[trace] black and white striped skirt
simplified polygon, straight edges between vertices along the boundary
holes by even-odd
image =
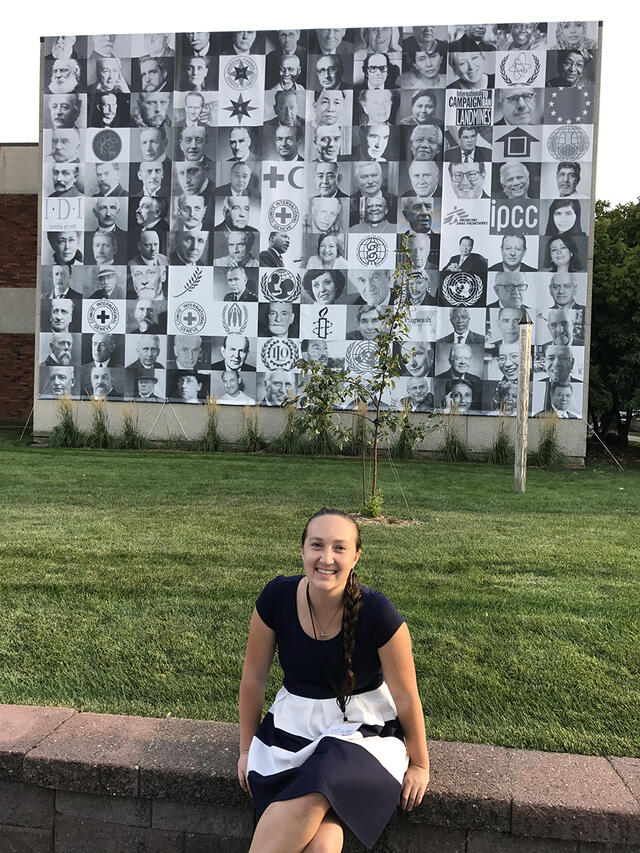
[[[352,696],[347,706],[348,724],[334,699],[314,699],[292,694],[285,687],[281,688],[252,741],[248,758],[248,778],[257,815],[261,815],[271,802],[292,799],[314,792],[323,793],[337,816],[368,849],[373,846],[396,809],[408,758],[396,709],[387,685],[383,682],[377,689]]]

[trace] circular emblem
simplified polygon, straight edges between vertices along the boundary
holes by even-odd
[[[386,243],[380,237],[374,236],[369,236],[360,241],[357,246],[357,256],[363,265],[369,267],[378,267],[383,263],[387,256],[388,250]]]
[[[107,161],[111,161],[117,158],[122,150],[122,141],[118,133],[110,128],[97,132],[92,141],[92,148],[94,153],[100,160]]]
[[[575,87],[553,89],[546,104],[547,122],[561,125],[588,123],[591,119],[592,98],[589,89],[582,84]]]
[[[534,82],[537,78],[540,70],[540,62],[538,58],[535,54],[522,51],[518,55],[510,54],[506,55],[500,64],[500,71],[503,81],[509,85],[527,86]]]
[[[583,157],[589,149],[589,136],[581,127],[574,125],[567,125],[556,128],[550,135],[547,142],[547,147],[550,153],[556,160],[563,161],[576,161]]]
[[[94,331],[103,333],[112,332],[117,326],[120,314],[119,310],[115,304],[109,300],[98,300],[92,304],[88,312],[87,320],[90,326]]]
[[[225,303],[222,312],[222,322],[224,330],[227,334],[236,333],[243,333],[247,327],[248,321],[248,310],[246,306],[238,302]]]
[[[286,232],[290,231],[295,227],[299,220],[299,209],[293,202],[287,199],[281,199],[272,203],[269,209],[268,214],[269,222],[273,228],[281,232]]]
[[[292,302],[297,301],[301,291],[301,279],[299,274],[291,272],[284,268],[278,268],[274,270],[264,274],[261,279],[261,290],[263,295],[267,301]]]
[[[258,75],[258,68],[256,62],[248,56],[237,56],[227,63],[224,70],[224,79],[228,86],[236,90],[243,90],[251,88],[256,82]]]
[[[206,315],[202,306],[194,302],[184,302],[175,310],[175,325],[180,332],[186,334],[198,334],[203,328],[206,321]]]
[[[299,357],[298,345],[294,341],[287,339],[275,338],[271,338],[263,344],[261,351],[261,357],[266,369],[270,370],[279,369],[289,370],[293,368]]]
[[[483,284],[480,276],[464,272],[455,272],[445,277],[442,286],[442,293],[449,303],[458,306],[472,306],[481,298],[483,290]]]
[[[372,341],[357,341],[352,343],[348,346],[345,358],[345,362],[348,369],[357,373],[364,373],[373,371],[376,367],[377,363],[377,345]]]

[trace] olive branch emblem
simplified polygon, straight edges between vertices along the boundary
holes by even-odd
[[[202,269],[197,267],[194,273],[190,277],[185,284],[183,291],[175,295],[175,299],[195,289],[200,282],[202,278]]]

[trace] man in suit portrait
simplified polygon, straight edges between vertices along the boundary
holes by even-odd
[[[47,397],[59,398],[73,393],[75,384],[74,368],[70,366],[43,366],[40,372],[40,377],[41,395]]]
[[[129,123],[129,98],[127,94],[112,92],[99,92],[90,96],[88,105],[89,119],[89,127],[118,128],[127,127]]]
[[[119,198],[115,197],[108,197],[106,198],[99,198],[94,202],[92,210],[97,224],[97,231],[105,234],[109,233],[115,238],[117,247],[114,258],[114,262],[119,265],[126,264],[126,252],[127,232],[117,226],[117,218],[121,208],[121,204]],[[89,246],[87,246],[87,257],[90,258]]]
[[[495,194],[499,197],[503,197],[509,199],[521,199],[530,197],[529,191],[531,179],[528,168],[521,162],[515,161],[502,164],[499,171],[499,177],[501,192]]]
[[[58,94],[51,96],[48,100],[48,105],[51,124],[54,129],[67,128],[76,128],[82,109],[82,100],[76,93],[69,94]]]
[[[345,69],[342,57],[338,54],[331,55],[322,55],[317,58],[315,65],[315,73],[318,85],[313,85],[314,90],[317,88],[325,90],[341,90],[349,87],[345,85],[343,81]]]
[[[259,258],[260,266],[262,267],[279,268],[284,267],[283,257],[290,245],[290,239],[289,234],[271,231],[268,238],[269,242],[267,249],[260,252]]]
[[[208,265],[208,232],[205,231],[195,232],[180,231],[175,233],[175,249],[170,254],[170,265],[186,266],[201,264]]]
[[[481,399],[482,383],[480,377],[469,372],[472,359],[472,350],[470,344],[461,344],[453,343],[448,354],[449,367],[447,370],[439,374],[437,378],[447,380],[457,380],[462,379],[468,382],[474,390],[474,400],[479,406]]]
[[[534,268],[522,262],[527,246],[525,235],[518,233],[516,234],[506,234],[502,237],[500,250],[502,257],[502,262],[497,263],[488,268],[491,271],[506,272],[535,272]]]
[[[134,310],[134,326],[129,331],[133,334],[158,334],[166,331],[166,313],[164,316],[165,323],[160,323],[159,318],[159,310],[157,304],[154,300],[145,297],[137,300]]]
[[[546,416],[553,414],[562,419],[580,419],[582,416],[571,409],[573,391],[571,383],[550,382],[548,390],[548,394],[549,406],[534,415],[536,417]]]
[[[266,55],[265,88],[268,90],[277,85],[280,78],[279,71],[283,58],[297,56],[302,73],[302,81],[306,75],[306,67],[307,51],[299,45],[301,30],[278,30],[276,34],[279,44],[277,48]]]
[[[229,183],[216,187],[216,196],[242,196],[256,199],[260,197],[260,188],[258,180],[251,167],[248,163],[240,161],[233,163],[230,168],[230,176]]]
[[[547,313],[547,325],[552,344],[558,346],[584,346],[584,339],[575,332],[574,312],[572,310],[563,308],[550,308]]]
[[[128,264],[132,266],[167,266],[169,263],[168,257],[160,252],[160,237],[156,231],[152,230],[143,230],[139,233],[137,245],[137,253],[133,258],[129,259]]]
[[[223,370],[246,371],[255,372],[255,367],[246,363],[247,358],[249,351],[249,340],[246,336],[239,334],[228,334],[224,339],[220,349],[222,358],[218,361],[212,364],[212,370]]]
[[[459,254],[453,255],[449,260],[444,269],[448,271],[456,271],[460,270],[476,274],[482,274],[486,272],[487,268],[487,259],[481,255],[473,252],[474,240],[470,236],[466,235],[459,240]]]
[[[346,198],[347,194],[342,191],[340,187],[343,175],[338,164],[333,162],[315,164],[315,170],[313,176],[313,182],[317,193],[320,197],[329,198]]]
[[[203,349],[203,338],[199,335],[175,335],[173,343],[173,358],[168,358],[167,368],[172,369],[187,370],[209,368],[205,363],[205,357]]]
[[[77,164],[80,160],[80,155],[81,143],[80,132],[76,129],[54,129],[51,134],[51,148],[48,158],[57,163],[69,162]]]
[[[496,90],[496,109],[502,111],[502,118],[493,123],[497,126],[519,126],[536,124],[540,121],[538,104],[538,100],[543,98],[542,90],[537,90],[529,86],[519,86],[510,88]]]
[[[99,267],[96,276],[98,287],[90,295],[89,299],[121,299],[126,298],[125,289],[123,285],[119,280],[120,274],[113,266],[106,266],[104,267]]]
[[[92,197],[122,197],[127,196],[127,192],[123,187],[120,181],[120,164],[112,162],[97,163],[95,167],[98,192]]]
[[[79,164],[75,163],[55,163],[52,167],[52,183],[54,191],[48,195],[52,198],[61,198],[78,197],[83,194],[77,185],[80,175],[80,169]]]
[[[486,52],[496,50],[495,45],[485,39],[488,24],[484,23],[482,24],[466,24],[464,27],[464,33],[457,39],[449,43],[449,51],[475,52],[480,51]]]
[[[485,192],[484,187],[487,172],[484,161],[461,163],[448,162],[448,169],[452,187],[456,198],[467,200],[482,198],[489,198],[489,195]]]
[[[52,332],[49,341],[49,353],[43,363],[46,366],[71,366],[73,358],[73,335],[69,332]]]
[[[401,371],[402,376],[424,377],[431,374],[434,362],[434,350],[432,345],[424,341],[405,341],[400,348],[400,356],[404,364]]]
[[[54,298],[50,300],[49,311],[49,326],[52,331],[61,332],[77,331],[77,318],[74,320],[74,301],[67,298]]]
[[[46,293],[45,298],[54,299],[52,298],[82,299],[82,294],[71,287],[72,279],[72,273],[70,265],[66,264],[57,264],[52,267],[52,285],[49,291]]]
[[[570,309],[577,311],[584,311],[586,306],[575,301],[578,283],[574,273],[567,272],[563,273],[557,272],[550,277],[549,290],[553,303],[552,307]]]
[[[274,107],[275,117],[263,123],[265,127],[276,127],[280,126],[297,127],[302,131],[304,130],[304,121],[298,114],[298,96],[296,92],[292,90],[279,90],[275,91],[274,102]]]
[[[519,341],[519,325],[522,315],[522,309],[501,307],[498,312],[498,321],[497,321],[500,337],[488,344],[486,348],[486,354],[493,357],[497,356],[500,346],[517,344]]]
[[[164,367],[157,359],[160,353],[160,341],[158,335],[150,334],[142,334],[137,337],[136,342],[137,359],[126,367],[133,368],[137,371],[152,369],[160,369]]]
[[[484,336],[477,333],[469,329],[471,316],[468,308],[461,306],[456,306],[449,309],[449,318],[453,331],[449,334],[438,339],[438,343],[457,344],[484,344]]]
[[[256,162],[258,159],[252,149],[254,144],[253,138],[248,128],[244,127],[235,127],[230,132],[228,142],[231,156],[227,158],[227,162]]]
[[[474,127],[461,127],[458,132],[459,145],[448,149],[445,154],[445,161],[457,163],[463,162],[487,162],[491,160],[492,154],[491,148],[477,145],[478,139],[478,130]]]
[[[169,225],[165,218],[167,211],[167,201],[162,198],[155,198],[148,196],[142,196],[139,201],[135,211],[136,226],[141,230],[150,231],[155,231],[160,238],[162,243],[166,240],[166,236],[169,230]]]
[[[224,302],[235,301],[239,301],[244,302],[249,301],[253,302],[257,301],[257,294],[251,283],[248,280],[248,276],[245,268],[241,267],[230,268],[226,272],[226,278],[228,291],[223,298]]]
[[[486,306],[490,308],[513,308],[521,310],[529,307],[524,302],[524,295],[528,288],[528,283],[524,274],[520,272],[501,272],[496,275],[494,283],[494,290],[498,299]]]
[[[218,245],[221,237],[224,241],[222,251],[226,250],[226,254],[215,258],[215,266],[238,267],[259,267],[259,262],[252,253],[254,238],[254,234],[249,231],[229,231],[219,234],[216,238],[216,250],[218,250]]]
[[[440,184],[440,166],[438,162],[434,161],[423,161],[413,160],[408,167],[408,174],[411,186],[402,193],[402,197],[411,197],[424,198],[437,197],[442,195],[442,188]]]
[[[407,380],[406,390],[407,394],[400,401],[402,408],[407,407],[408,411],[415,412],[423,412],[432,411],[434,406],[434,397],[429,388],[429,380],[425,377],[413,376]]]
[[[162,398],[155,393],[156,387],[158,380],[153,370],[144,370],[137,373],[134,379],[134,397],[141,402],[161,402]]]

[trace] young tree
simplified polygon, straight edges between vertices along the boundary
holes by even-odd
[[[330,433],[339,434],[339,428],[333,419],[333,412],[347,401],[366,403],[366,409],[362,405],[360,414],[371,426],[371,451],[372,469],[371,500],[375,499],[378,486],[378,452],[381,438],[395,432],[401,425],[401,414],[385,409],[383,399],[386,389],[394,387],[396,378],[401,374],[404,363],[400,354],[402,343],[407,340],[409,332],[408,324],[411,302],[410,298],[414,275],[412,269],[410,236],[402,234],[389,305],[381,312],[379,329],[376,334],[368,355],[368,362],[363,373],[357,374],[346,368],[334,369],[314,360],[303,360],[298,363],[304,377],[304,390],[296,400],[303,408],[301,417],[308,431],[313,434]],[[427,427],[423,424],[413,424],[416,443],[424,438]]]

